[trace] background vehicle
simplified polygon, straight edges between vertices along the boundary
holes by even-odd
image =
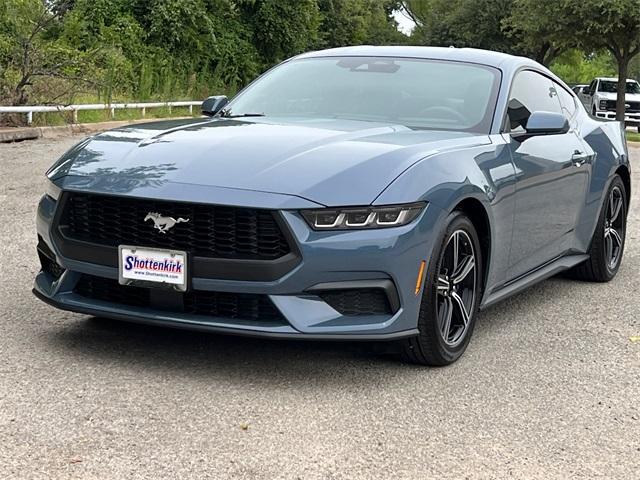
[[[594,117],[612,120],[616,117],[617,86],[618,78],[596,78],[591,83],[588,88],[582,92],[579,96],[586,108]],[[625,109],[625,124],[637,127],[640,133],[640,84],[635,80],[631,79],[627,79],[626,84]]]
[[[586,84],[579,84],[571,87],[572,91],[580,98],[582,98],[581,95],[583,95],[590,85]]]
[[[223,96],[203,103],[203,112],[213,118],[135,124],[96,135],[67,152],[48,172],[48,190],[38,208],[38,246],[42,269],[36,278],[34,292],[41,299],[61,309],[150,323],[239,334],[289,338],[399,341],[404,358],[420,364],[445,365],[459,359],[469,343],[478,311],[561,271],[572,269],[580,279],[603,282],[614,278],[623,255],[630,181],[626,144],[619,123],[592,120],[566,85],[543,66],[529,59],[473,49],[368,46],[327,50],[300,55],[270,70],[227,104]],[[178,259],[185,267],[169,281],[156,274],[160,264],[171,273]],[[151,261],[131,267],[143,255]]]

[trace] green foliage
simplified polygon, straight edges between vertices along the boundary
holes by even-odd
[[[616,61],[618,78],[628,78],[629,69],[640,69],[633,61],[640,53],[640,0],[560,0],[552,1],[530,0],[403,0],[399,3],[418,24],[411,37],[411,43],[460,47],[471,46],[527,56],[547,65],[564,53],[578,48],[585,54],[566,54],[561,61],[554,63],[554,69],[568,81],[585,81],[591,73],[603,74],[608,65],[600,65],[588,56],[595,52],[606,50]],[[621,121],[624,117],[624,82],[619,82],[618,91],[617,118]]]
[[[537,0],[515,0],[509,15],[502,20],[501,28],[514,43],[514,49],[521,54],[532,58],[541,63],[547,65],[564,51],[577,46],[578,41],[571,29],[572,19],[568,14],[566,7],[563,2],[545,2]]]
[[[640,0],[560,0],[553,2],[534,0],[3,0],[0,4],[0,104],[69,103],[86,97],[94,101],[163,100],[204,97],[211,94],[233,94],[261,72],[286,58],[307,50],[362,44],[420,44],[484,48],[528,56],[548,65],[569,83],[586,82],[596,75],[640,75]],[[390,14],[401,7],[417,24],[410,39],[399,32]]]
[[[564,80],[567,84],[589,84],[593,78],[600,76],[607,76],[612,77],[616,75],[616,68],[615,59],[606,51],[601,51],[595,54],[585,55],[580,49],[571,49],[562,54],[551,63],[550,68],[553,72]]]
[[[411,43],[429,45],[482,48],[508,52],[512,52],[512,43],[501,27],[501,21],[509,16],[513,0],[409,0],[402,3],[412,15],[418,24],[411,36]]]
[[[203,97],[213,94],[233,94],[260,73],[280,61],[307,50],[354,44],[402,43],[407,38],[397,31],[397,25],[390,15],[397,2],[389,0],[3,0],[0,4],[0,102],[10,104],[61,102],[70,103],[89,96],[93,101],[162,100]]]
[[[621,79],[628,79],[629,66],[633,59],[640,54],[640,0],[565,0],[565,4],[568,18],[567,25],[574,27],[579,26],[580,30],[575,34],[578,41],[586,48],[602,48],[608,50],[615,59],[617,64],[617,76]],[[624,121],[625,103],[625,81],[618,83],[616,118]]]
[[[634,142],[640,142],[640,133],[626,131],[626,137],[627,141]]]
[[[66,9],[62,2],[47,2],[48,7],[39,0],[4,0],[0,7],[0,102],[21,105],[33,100],[48,101],[56,101],[67,93],[70,84],[91,84],[92,72],[90,68],[86,68],[88,52],[80,52],[58,35],[60,17]]]
[[[379,45],[389,44],[393,45],[407,43],[407,37],[398,31],[396,22],[388,18],[390,14],[396,5],[392,2],[382,2],[378,0],[318,0],[321,13],[320,36],[317,47],[322,48],[330,48],[348,45],[370,44]]]
[[[444,46],[467,47],[481,48],[530,57],[544,64],[549,64],[557,55],[576,44],[574,37],[561,27],[566,16],[562,2],[546,2],[538,0],[406,0],[401,3],[418,25],[411,37],[411,43]]]
[[[320,24],[320,14],[317,0],[239,0],[238,6],[244,20],[253,33],[253,42],[259,52],[263,68],[283,60],[291,56],[312,48],[318,42],[318,28]]]

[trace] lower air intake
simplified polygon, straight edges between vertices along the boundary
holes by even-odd
[[[162,301],[168,297],[172,297],[171,310],[180,313],[247,322],[263,325],[283,325],[287,324],[286,320],[267,295],[223,292],[199,291],[192,291],[184,293],[166,290],[147,288],[137,286],[121,285],[115,280],[82,274],[73,292],[86,298],[122,305],[162,310],[167,308],[167,303]]]
[[[390,315],[393,313],[385,290],[378,288],[358,288],[356,289],[328,290],[317,293],[323,300],[342,315],[349,316],[374,315]]]

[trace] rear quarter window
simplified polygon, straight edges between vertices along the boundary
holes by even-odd
[[[553,83],[564,114],[569,118],[572,118],[576,111],[576,105],[574,96],[568,92],[561,86],[553,81]]]

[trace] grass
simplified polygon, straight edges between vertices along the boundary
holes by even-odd
[[[116,109],[112,119],[110,110],[86,110],[77,112],[77,123],[96,123],[114,120],[119,121],[131,121],[141,119],[155,119],[177,117],[186,117],[190,116],[188,107],[160,107],[156,108],[147,108],[143,118],[141,109]],[[73,114],[70,110],[63,112],[34,112],[32,125],[37,127],[48,126],[59,126],[73,123]],[[72,99],[68,99],[72,104],[102,104],[106,102],[104,98],[89,92],[76,94]],[[113,103],[136,103],[142,102],[129,96],[122,95],[112,98]],[[186,99],[185,95],[176,94],[167,99],[156,97],[145,100],[145,102],[156,102],[170,100],[176,101]],[[193,106],[193,116],[200,116],[199,106]],[[26,116],[20,115],[22,121]]]
[[[640,133],[635,132],[631,132],[627,131],[626,133],[626,137],[627,141],[632,142],[640,142]]]
[[[78,123],[94,123],[115,120],[128,120],[166,118],[190,116],[188,107],[173,107],[170,109],[166,107],[160,107],[156,108],[147,108],[144,118],[140,109],[116,109],[114,118],[112,118],[109,110],[87,110],[78,112]],[[44,112],[33,114],[33,126],[56,126],[70,124],[72,123],[72,112]],[[200,116],[200,110],[198,106],[194,106],[192,116]]]

